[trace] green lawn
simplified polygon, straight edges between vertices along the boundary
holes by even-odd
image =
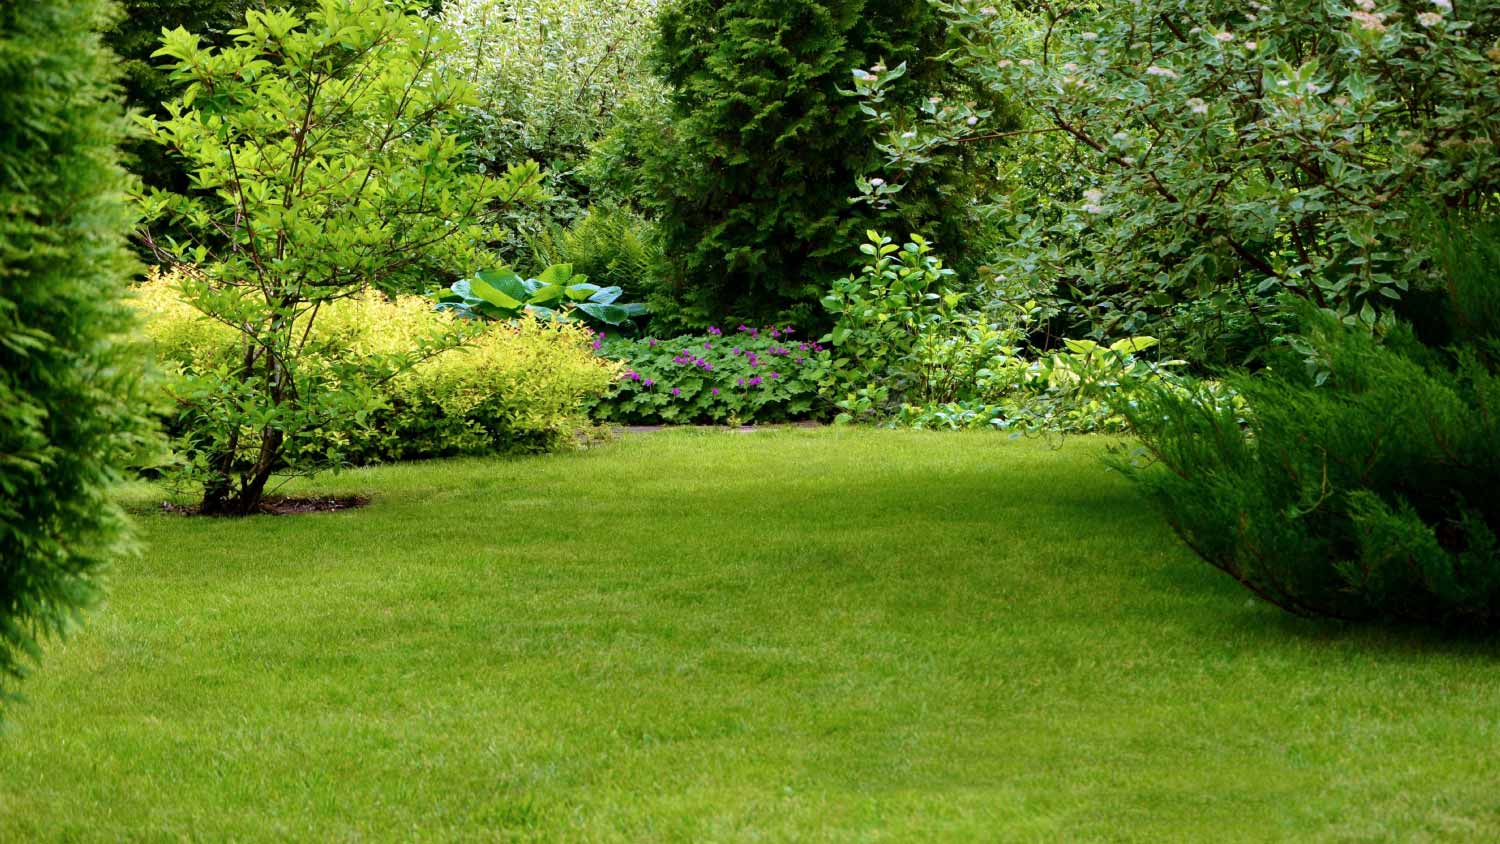
[[[115,573],[111,600],[74,639],[52,648],[0,739],[0,841],[437,841],[660,842],[1500,841],[1500,645],[1405,631],[1352,630],[1298,621],[1262,606],[1185,552],[1127,485],[1097,462],[1101,443],[1076,438],[1060,450],[994,435],[799,430],[764,433],[680,432],[640,435],[586,453],[522,460],[415,464],[344,474],[316,487],[374,495],[364,511],[227,521],[144,514],[147,555]]]

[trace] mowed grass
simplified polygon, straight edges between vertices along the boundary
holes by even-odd
[[[115,572],[110,600],[72,640],[52,647],[0,741],[0,841],[679,842],[1500,841],[1500,645],[1415,631],[1353,629],[1299,621],[1262,606],[1185,552],[1128,485],[1099,464],[1100,442],[1077,439],[1060,448],[997,436],[827,430],[742,434],[691,431],[640,435],[584,453],[534,459],[411,464],[318,480],[316,490],[372,493],[373,505],[358,512],[220,521],[143,514],[147,554]]]

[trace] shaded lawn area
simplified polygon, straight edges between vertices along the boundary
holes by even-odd
[[[524,460],[441,462],[364,470],[316,482],[315,490],[375,496],[364,511],[226,521],[143,514],[148,553],[115,573],[111,601],[68,643],[52,647],[0,742],[0,841],[544,841],[548,842],[1465,841],[1500,840],[1500,645],[1408,631],[1357,630],[1299,621],[1262,606],[1185,552],[1127,484],[1097,462],[1102,443],[1076,438],[1060,449],[994,435],[795,429],[750,435],[684,431],[636,436],[586,453]]]

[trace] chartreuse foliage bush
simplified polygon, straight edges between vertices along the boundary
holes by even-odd
[[[959,40],[953,58],[978,88],[1006,92],[1024,111],[1022,128],[1010,134],[958,106],[923,114],[879,101],[908,83],[891,68],[858,70],[854,83],[887,118],[885,182],[894,187],[925,168],[935,151],[987,135],[1006,135],[1013,175],[989,209],[1005,223],[1007,246],[994,257],[994,271],[1055,298],[1065,320],[1102,338],[1147,332],[1163,336],[1196,360],[1237,359],[1263,346],[1282,330],[1282,294],[1311,301],[1349,321],[1375,322],[1412,290],[1439,284],[1430,245],[1414,235],[1409,217],[1414,199],[1472,211],[1492,208],[1500,180],[1500,110],[1500,2],[1402,2],[1379,0],[1314,4],[1292,0],[1227,5],[1216,0],[1107,0],[1089,5],[1039,4],[1022,9],[981,0],[945,0],[940,4]]]
[[[340,374],[339,389],[363,396],[356,418],[311,433],[320,452],[307,458],[328,465],[449,456],[542,451],[564,446],[577,431],[588,426],[587,405],[609,387],[617,367],[594,356],[591,331],[578,324],[547,321],[526,317],[505,323],[461,322],[438,312],[422,297],[389,298],[369,291],[364,295],[330,302],[309,332],[301,364],[309,370]],[[239,354],[234,329],[206,318],[183,299],[179,279],[157,273],[141,286],[135,304],[143,313],[146,331],[167,371],[166,388],[176,410],[167,422],[185,459],[193,459],[217,386]],[[395,374],[373,377],[346,362],[404,355],[428,342],[435,333],[450,335],[452,343]]]
[[[254,511],[272,476],[317,471],[346,426],[363,424],[377,397],[366,386],[391,378],[451,340],[438,334],[391,354],[304,360],[309,336],[320,314],[337,301],[359,295],[373,284],[408,288],[414,272],[426,287],[433,272],[456,276],[495,263],[480,245],[495,233],[488,224],[496,207],[537,199],[541,174],[535,165],[516,165],[501,179],[471,171],[461,143],[443,128],[443,119],[474,99],[468,86],[442,72],[453,39],[418,4],[400,0],[324,0],[305,19],[287,11],[249,11],[230,48],[204,49],[196,36],[180,29],[167,32],[159,55],[168,59],[182,94],[166,105],[167,119],[142,118],[147,134],[192,164],[193,190],[182,194],[153,191],[140,200],[148,220],[142,235],[163,262],[179,268],[187,302],[208,316],[234,328],[237,348],[211,379],[199,379],[190,458],[182,465],[202,487],[205,513],[242,514]],[[181,238],[163,236],[158,224],[187,233]]]
[[[1116,459],[1163,508],[1174,528],[1199,555],[1264,599],[1297,614],[1352,619],[1400,620],[1459,626],[1500,628],[1500,459],[1500,239],[1500,226],[1492,224],[1446,239],[1449,299],[1446,310],[1454,343],[1442,349],[1425,346],[1403,325],[1382,338],[1305,305],[1301,311],[1305,333],[1276,356],[1266,373],[1229,379],[1245,405],[1235,409],[1204,393],[1152,391],[1128,414],[1142,441],[1142,460]]]
[[[125,244],[132,220],[124,204],[125,176],[115,162],[125,127],[124,113],[111,86],[113,57],[100,46],[96,32],[108,7],[95,0],[60,0],[56,2],[0,4],[0,336],[0,705],[11,699],[27,658],[39,657],[39,640],[63,632],[97,596],[99,571],[128,547],[128,524],[110,497],[110,487],[149,432],[142,386],[143,356],[128,336],[134,324],[123,300],[133,264]]]

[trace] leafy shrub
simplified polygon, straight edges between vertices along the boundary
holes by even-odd
[[[900,388],[905,362],[920,338],[941,324],[963,297],[946,285],[954,274],[933,253],[932,246],[919,235],[912,235],[910,242],[899,248],[890,238],[872,231],[859,249],[867,258],[860,274],[837,280],[821,301],[836,322],[831,331],[820,339],[835,349],[832,388],[842,395],[833,396],[842,410],[839,421],[851,421],[858,416],[879,415],[888,409],[892,387]]]
[[[1194,551],[1262,598],[1295,614],[1351,619],[1390,619],[1492,628],[1500,623],[1500,501],[1493,489],[1500,472],[1500,306],[1500,227],[1491,225],[1487,233],[1461,239],[1467,249],[1483,251],[1485,261],[1445,262],[1451,273],[1449,312],[1460,329],[1458,343],[1443,351],[1423,346],[1402,326],[1382,341],[1366,329],[1349,327],[1333,315],[1303,306],[1304,334],[1277,354],[1269,371],[1229,381],[1245,403],[1234,409],[1200,391],[1154,391],[1129,413],[1150,464],[1118,455],[1116,462],[1160,504],[1174,528]]]
[[[1007,223],[1010,244],[993,264],[998,273],[1040,285],[1057,298],[1069,323],[1104,337],[1150,332],[1196,356],[1252,353],[1283,331],[1278,302],[1288,292],[1353,320],[1372,322],[1413,289],[1435,286],[1433,254],[1409,226],[1413,205],[1428,199],[1471,211],[1492,207],[1500,178],[1494,138],[1500,133],[1500,3],[1490,0],[1463,3],[1378,0],[1324,4],[1277,0],[1246,6],[1207,0],[1113,0],[1084,6],[995,4],[948,0],[940,3],[961,41],[953,57],[977,86],[1010,94],[1027,112],[1020,133],[992,132],[988,120],[956,107],[919,114],[877,102],[896,81],[895,68],[858,71],[855,83],[887,117],[886,180],[893,189],[941,149],[993,133],[1011,148],[1010,160],[1036,171],[995,195],[992,210]]]
[[[481,248],[492,203],[527,201],[539,193],[537,168],[518,164],[503,180],[468,172],[461,143],[442,130],[441,117],[472,101],[472,91],[444,74],[441,57],[454,46],[419,5],[408,0],[324,0],[305,20],[287,11],[249,11],[232,47],[206,50],[195,36],[181,29],[165,32],[159,54],[173,60],[172,78],[184,87],[165,119],[141,118],[148,135],[192,163],[194,190],[181,194],[152,191],[140,199],[147,220],[142,235],[161,261],[181,269],[190,304],[235,329],[239,352],[210,379],[200,371],[191,468],[202,480],[204,513],[235,515],[254,511],[272,475],[315,471],[344,426],[366,417],[374,394],[350,388],[392,376],[424,355],[426,343],[379,359],[325,358],[303,366],[307,333],[327,305],[362,292],[374,279],[387,279],[436,265],[455,275],[489,263]],[[166,238],[155,227],[164,223],[186,235]]]
[[[601,355],[621,361],[623,368],[612,391],[595,405],[594,416],[602,421],[641,424],[729,423],[741,424],[787,421],[821,416],[827,402],[819,402],[819,390],[831,379],[829,350],[820,344],[801,337],[793,328],[753,328],[742,325],[728,334],[713,326],[705,334],[680,336],[668,339],[631,339],[601,334],[594,346]]]
[[[894,425],[947,430],[990,428],[1021,433],[1121,433],[1129,429],[1128,412],[1144,389],[1180,389],[1181,379],[1172,370],[1183,361],[1150,361],[1140,353],[1157,346],[1156,338],[1135,336],[1104,346],[1090,340],[1064,340],[1064,351],[1037,354],[1029,359],[1013,348],[1007,348],[990,357],[954,399],[944,402],[929,398],[919,403],[904,403],[893,420]]]
[[[311,371],[346,372],[345,360],[382,359],[411,353],[436,333],[451,333],[453,339],[397,374],[341,381],[340,390],[363,396],[356,418],[320,432],[318,462],[332,465],[434,457],[540,451],[563,446],[574,432],[588,426],[587,403],[608,388],[617,367],[594,356],[591,333],[581,325],[523,318],[507,323],[462,323],[433,310],[430,302],[420,297],[388,298],[372,292],[329,303],[308,335],[303,364]],[[234,329],[208,319],[182,300],[179,282],[170,275],[154,274],[141,288],[135,300],[160,359],[168,371],[167,388],[177,410],[168,423],[183,459],[196,459],[204,409],[200,404],[238,354]]]
[[[115,163],[126,122],[111,85],[113,56],[100,47],[95,31],[106,8],[94,0],[59,0],[50,3],[0,4],[0,239],[0,704],[13,697],[12,683],[24,674],[23,657],[39,657],[39,639],[64,632],[97,596],[100,570],[129,547],[127,522],[108,494],[111,486],[148,434],[140,349],[128,336],[134,324],[122,302],[133,265],[125,245],[132,220],[122,203],[125,176]]]
[[[833,367],[825,391],[841,411],[837,421],[869,420],[922,428],[990,427],[1023,432],[1048,431],[1073,432],[1120,431],[1127,423],[1120,410],[1142,386],[1172,380],[1168,369],[1182,362],[1156,363],[1141,356],[1159,342],[1151,337],[1126,338],[1106,346],[1091,340],[1064,340],[1062,350],[1033,349],[1026,338],[1035,303],[1030,301],[996,314],[972,304],[978,297],[951,287],[953,275],[920,235],[898,248],[891,239],[871,231],[861,249],[867,258],[860,274],[837,281],[822,302],[836,320],[833,330],[822,339],[834,348]]]

